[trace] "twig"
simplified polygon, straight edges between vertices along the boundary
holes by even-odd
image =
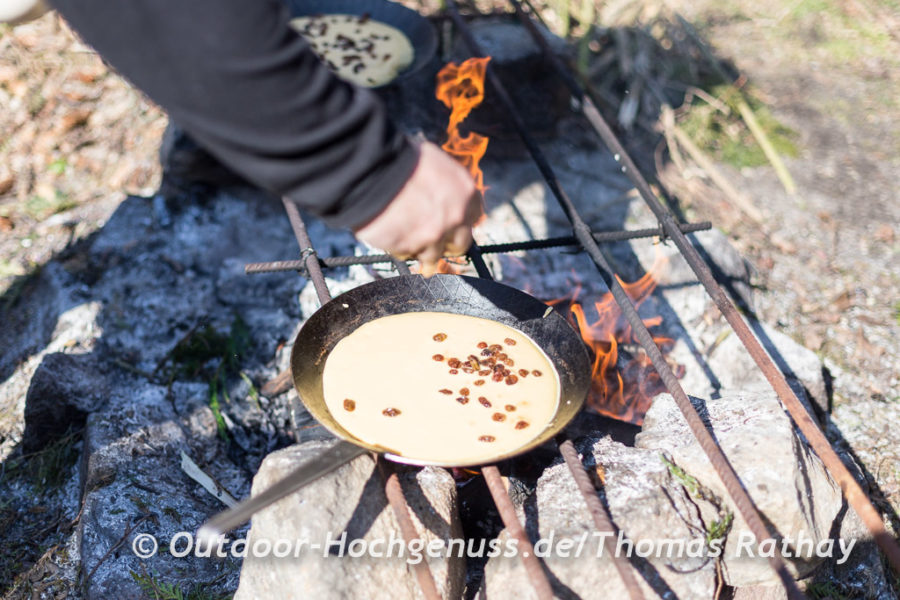
[[[674,115],[671,107],[663,105],[661,118],[664,130],[672,134],[678,143],[707,174],[711,179],[741,211],[758,223],[764,223],[764,216],[752,203],[749,199],[734,188],[715,166],[714,164],[690,138],[674,121]]]
[[[774,147],[758,122],[754,113],[745,100],[742,93],[737,99],[737,107],[744,121],[773,167],[786,192],[790,195],[796,195],[796,186],[794,181]],[[676,18],[718,75],[723,81],[732,82],[732,78],[725,70],[718,59],[712,53],[707,45],[688,21],[678,14]]]
[[[796,195],[796,185],[786,167],[757,120],[755,115],[752,110],[741,97],[736,104],[741,115],[762,149],[764,153],[771,163],[786,192],[790,195]]]
[[[157,380],[154,374],[140,369],[121,359],[116,358],[112,362],[121,368],[134,374],[140,375],[150,381],[155,383]]]
[[[100,566],[108,559],[111,554],[125,542],[130,534],[142,523],[155,516],[151,513],[144,516],[139,519],[129,527],[118,541],[111,547],[107,551],[87,575],[84,581],[84,586],[86,586]]]
[[[181,453],[181,469],[185,474],[201,486],[217,499],[227,506],[232,507],[237,504],[236,499],[227,492],[222,485],[217,482],[200,468],[183,450]]]

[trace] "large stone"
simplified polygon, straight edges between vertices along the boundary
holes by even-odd
[[[206,402],[206,385],[176,383],[168,394],[164,387],[149,385],[129,377],[122,377],[113,385],[108,405],[88,415],[85,434],[83,466],[83,507],[77,534],[83,573],[92,575],[85,583],[84,599],[142,598],[144,588],[137,579],[149,576],[156,581],[185,590],[196,588],[213,594],[233,590],[238,576],[239,562],[233,558],[221,560],[189,554],[180,558],[168,552],[170,542],[180,532],[191,534],[212,514],[225,508],[206,491],[183,473],[180,467],[182,451],[191,456],[232,495],[239,497],[247,489],[248,479],[216,450],[216,422]],[[149,557],[139,557],[133,548],[148,549],[134,540],[141,535],[152,535],[158,542],[160,551]]]
[[[234,600],[281,599],[380,599],[399,600],[423,597],[413,573],[414,556],[391,545],[392,540],[403,540],[397,521],[385,495],[383,481],[372,457],[364,455],[304,487],[254,516],[247,544],[248,549],[263,548],[267,540],[274,548],[279,540],[290,540],[295,551],[285,558],[277,558],[262,551],[248,551],[244,560],[240,584]],[[426,545],[439,539],[445,543],[463,537],[457,514],[455,482],[443,469],[426,468],[404,471],[399,478],[419,537]],[[284,477],[304,461],[313,460],[331,443],[311,441],[284,449],[267,456],[253,481],[253,494],[257,495]],[[465,566],[462,558],[425,558],[443,598],[460,598],[463,587]],[[356,558],[353,547],[362,548],[364,543],[370,551]],[[390,547],[392,556],[378,556]],[[299,547],[296,540],[304,540],[308,545]]]
[[[686,368],[681,384],[687,393],[701,397],[715,397],[725,393],[750,390],[769,391],[771,387],[737,336],[726,322],[674,244],[657,245],[635,242],[631,246],[638,258],[642,268],[652,272],[658,284],[656,293],[642,305],[645,315],[659,314],[663,317],[662,332],[675,339],[670,358]],[[821,417],[829,410],[829,391],[823,366],[817,355],[785,335],[749,317],[748,324],[800,398]],[[711,230],[692,234],[690,238],[713,272],[718,282],[740,306],[753,309],[753,289],[750,284],[752,275],[750,268],[722,232]]]
[[[790,540],[790,546],[802,539],[811,540],[814,545],[829,539],[842,505],[840,489],[827,474],[821,462],[798,436],[774,393],[743,392],[707,401],[692,397],[692,402],[711,429],[713,435],[739,476],[746,490],[778,539]],[[749,528],[732,504],[723,486],[671,396],[664,394],[655,398],[636,440],[636,447],[667,453],[672,461],[709,488],[735,512],[733,527],[724,550],[723,574],[727,583],[734,586],[749,586],[777,582],[776,576],[753,543],[751,558],[747,549],[739,551],[739,543],[750,538]],[[798,576],[807,575],[822,559],[804,548],[800,557],[788,557],[789,568]]]
[[[27,394],[24,412],[25,428],[22,442],[25,453],[36,452],[47,444],[72,429],[81,429],[88,413],[98,409],[105,401],[109,392],[105,376],[93,355],[75,355],[60,353],[46,354],[32,377]]]
[[[682,600],[714,598],[715,589],[715,561],[705,555],[705,526],[694,501],[674,478],[658,452],[628,447],[607,437],[591,437],[578,443],[587,467],[595,470],[603,481],[603,492],[613,520],[622,537],[614,538],[618,554],[628,558],[646,598],[678,598]],[[520,511],[537,553],[543,555],[557,597],[589,599],[626,598],[627,593],[608,552],[602,549],[602,538],[597,534],[585,502],[565,464],[558,463],[545,471],[538,481],[534,495],[527,499]],[[536,598],[519,557],[500,556],[489,560],[485,569],[485,579],[477,597],[484,600],[514,598]]]

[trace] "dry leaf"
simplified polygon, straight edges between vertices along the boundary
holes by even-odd
[[[0,176],[0,195],[6,194],[12,189],[15,182],[15,177],[11,174],[3,176]]]
[[[74,75],[75,78],[84,83],[92,83],[108,72],[103,65],[94,65],[94,66],[79,70]]]
[[[55,132],[56,135],[61,135],[66,133],[77,127],[85,124],[92,113],[91,109],[81,108],[70,111],[64,115],[63,115]]]
[[[803,342],[805,347],[813,351],[818,351],[824,343],[824,337],[818,331],[810,330],[803,334]]]
[[[854,305],[853,294],[848,290],[845,291],[833,299],[831,303],[834,309],[843,312]]]
[[[889,224],[885,223],[877,228],[874,234],[874,238],[879,241],[887,243],[893,242],[895,238],[895,233],[893,228]]]

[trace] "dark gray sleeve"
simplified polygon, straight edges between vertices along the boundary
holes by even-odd
[[[395,196],[415,168],[418,153],[391,124],[384,105],[371,91],[350,85],[331,74],[318,60],[304,40],[289,27],[287,10],[280,0],[54,0],[54,5],[80,35],[111,64],[169,113],[170,118],[227,166],[259,186],[290,199],[337,227],[357,227],[369,221]]]

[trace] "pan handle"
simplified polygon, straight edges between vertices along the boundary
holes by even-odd
[[[283,498],[307,484],[368,452],[367,449],[345,441],[340,441],[316,457],[304,463],[284,478],[258,495],[247,499],[218,514],[201,526],[197,533],[197,544],[204,549],[208,545],[215,545],[219,537],[250,519],[253,514]]]

